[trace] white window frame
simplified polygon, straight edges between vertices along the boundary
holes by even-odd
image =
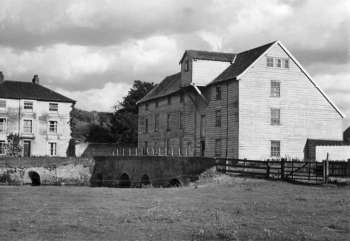
[[[34,133],[33,132],[33,120],[31,119],[24,119],[23,122],[23,133],[30,134]],[[28,132],[27,133],[26,128],[29,128],[25,126],[26,121],[27,122],[30,122],[31,124],[30,128],[30,132]]]
[[[49,105],[49,111],[52,112],[58,112],[58,103],[56,103],[50,102]],[[56,107],[53,107],[54,106]]]
[[[2,128],[3,126],[2,130],[0,127],[0,133],[6,133],[7,131],[7,118],[5,117],[0,117],[0,121],[2,118],[4,120],[3,124]],[[1,128],[1,124],[0,126]]]
[[[276,58],[276,67],[278,68],[282,68],[282,59],[280,58]]]
[[[281,124],[280,117],[281,116],[280,112],[280,108],[271,108],[271,125],[279,125]]]
[[[222,113],[220,109],[216,109],[218,110],[215,110],[215,127],[222,127]]]
[[[220,139],[215,139],[215,143],[214,150],[215,157],[220,157],[222,154],[222,139],[218,138]]]
[[[50,142],[48,143],[49,145],[49,155],[52,156],[56,156],[57,154],[57,142]]]
[[[27,112],[33,112],[33,101],[24,101],[23,106],[24,111]]]
[[[271,157],[274,157],[279,158],[281,155],[281,142],[278,140],[271,140],[270,145],[270,153]]]
[[[290,62],[288,58],[286,59],[284,59],[283,63],[283,67],[287,69],[289,69],[290,65],[289,64]]]
[[[6,100],[0,100],[0,103],[3,103],[3,105],[0,104],[0,110],[5,110],[7,106],[7,104]]]
[[[5,155],[6,153],[6,141],[4,140],[0,140],[0,155]]]
[[[274,67],[274,58],[272,57],[266,57],[266,66],[269,67]]]
[[[58,132],[58,121],[56,120],[49,120],[48,125],[48,130],[50,134],[57,134]],[[51,129],[51,123],[53,123],[53,129]]]
[[[271,80],[270,85],[270,96],[273,97],[280,97],[281,86],[281,82],[277,80]]]

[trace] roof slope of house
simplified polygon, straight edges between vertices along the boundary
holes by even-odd
[[[149,100],[158,98],[166,96],[175,92],[176,92],[181,89],[181,72],[178,72],[178,73],[168,76],[165,78],[157,85],[145,96],[137,103],[141,103]]]
[[[232,62],[234,59],[236,55],[237,54],[232,53],[214,52],[207,51],[193,50],[186,50],[181,59],[180,62],[181,63],[183,59],[186,55],[190,56],[194,59],[203,60],[219,61],[224,62]]]
[[[236,58],[235,58],[234,62],[209,84],[209,85],[232,79],[236,77],[242,73],[260,56],[275,43],[277,42],[275,41],[270,43],[269,43],[259,47],[242,52],[238,53]]]
[[[35,84],[31,82],[9,81],[3,81],[0,85],[0,98],[17,99],[27,99],[44,101],[67,102],[71,103],[75,103],[75,101],[58,93],[47,88],[39,84]]]

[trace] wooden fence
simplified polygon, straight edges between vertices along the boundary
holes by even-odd
[[[221,158],[216,160],[216,167],[219,172],[233,173],[251,176],[289,181],[301,183],[314,184],[318,184],[327,183],[329,177],[350,177],[350,162],[337,162],[325,161],[321,162],[309,161],[287,161],[283,159],[280,161],[264,161],[240,159],[225,159]]]

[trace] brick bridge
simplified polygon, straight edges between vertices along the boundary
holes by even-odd
[[[91,186],[97,186],[120,187],[141,187],[142,185],[163,186],[177,186],[187,184],[188,182],[196,180],[201,173],[215,165],[215,159],[211,158],[197,157],[180,157],[158,156],[116,156],[104,157],[94,157],[95,161],[95,164],[91,179]]]

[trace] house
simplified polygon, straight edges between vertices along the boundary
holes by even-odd
[[[34,75],[32,82],[25,82],[4,80],[4,75],[0,71],[0,155],[6,155],[5,145],[9,134],[18,134],[20,138],[20,143],[22,147],[22,156],[66,156],[66,151],[68,147],[71,136],[70,119],[70,113],[75,103],[75,101],[49,89],[39,84],[39,79],[38,75]]]
[[[342,140],[342,120],[345,116],[322,90],[297,60],[279,40],[239,53],[225,53],[189,50],[185,51],[180,61],[181,71],[165,78],[143,98],[138,103],[139,117],[138,124],[138,147],[146,154],[192,155],[197,156],[241,158],[262,160],[272,158],[289,157],[302,159],[304,155],[304,149],[307,139]]]

